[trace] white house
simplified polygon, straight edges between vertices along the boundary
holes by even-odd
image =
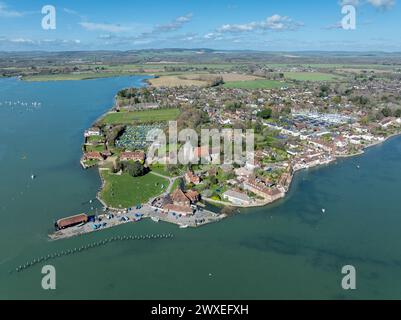
[[[223,195],[223,199],[227,200],[233,204],[236,205],[248,205],[252,202],[251,198],[246,195],[246,194],[238,192],[231,190],[227,190]]]

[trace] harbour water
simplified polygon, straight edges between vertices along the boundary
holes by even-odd
[[[32,83],[11,79],[0,79],[0,265],[0,298],[75,299],[320,299],[401,299],[401,204],[399,194],[401,179],[401,138],[397,137],[370,149],[362,156],[339,160],[334,164],[297,173],[287,198],[268,207],[242,210],[241,214],[198,229],[180,229],[174,225],[148,220],[61,241],[49,241],[47,235],[52,230],[55,219],[101,207],[97,202],[88,203],[95,195],[101,183],[96,170],[83,171],[79,163],[83,131],[96,119],[111,106],[115,92],[127,86],[141,86],[143,77],[123,77],[116,78],[76,81]],[[22,272],[10,272],[20,265],[34,258],[128,234],[175,234],[174,239],[167,241],[116,241],[75,254],[58,257],[47,262],[55,266],[57,273],[57,290],[45,292],[41,286],[41,262]],[[346,291],[341,288],[341,268],[345,265],[354,265],[357,271],[357,291]],[[24,102],[30,106],[17,104],[11,106],[3,101]],[[40,102],[39,106],[32,107],[32,102]]]

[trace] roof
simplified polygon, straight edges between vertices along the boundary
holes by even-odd
[[[204,157],[208,157],[209,155],[209,147],[207,146],[203,146],[201,147],[197,147],[194,152],[195,156],[200,158]]]
[[[232,190],[228,190],[222,195],[225,196],[238,199],[244,201],[251,201],[250,196],[249,198],[246,194],[242,193]]]
[[[165,210],[173,211],[174,212],[188,214],[192,214],[193,212],[192,208],[188,206],[180,206],[172,204],[166,204],[164,207]]]
[[[183,191],[179,188],[177,188],[170,196],[172,200],[172,201],[177,202],[188,202],[189,200],[185,195]]]
[[[129,159],[140,160],[144,160],[145,156],[145,153],[142,151],[128,151],[121,153],[120,158],[123,159]]]
[[[194,190],[190,190],[185,193],[185,196],[192,202],[196,201],[198,199],[199,195],[199,193],[198,192]]]
[[[57,221],[57,225],[59,228],[63,228],[77,224],[88,221],[88,216],[85,214],[79,214],[77,215],[61,219]]]
[[[88,153],[84,153],[86,154],[84,155],[86,159],[103,159],[103,158],[99,152],[86,152]]]

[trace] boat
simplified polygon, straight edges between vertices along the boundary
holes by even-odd
[[[33,174],[31,176],[32,181],[33,180],[37,177]]]
[[[188,225],[180,225],[179,227],[180,229],[184,229],[188,228]]]
[[[151,217],[152,221],[153,221],[157,223],[160,221],[160,218],[156,217]]]
[[[322,213],[325,213],[326,211],[327,210],[323,208],[322,211]]]

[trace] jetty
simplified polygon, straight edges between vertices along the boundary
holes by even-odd
[[[144,219],[148,218],[154,221],[166,222],[175,224],[178,226],[199,227],[211,223],[219,221],[227,216],[218,214],[200,207],[196,209],[193,215],[186,216],[175,214],[174,212],[164,213],[156,208],[152,208],[148,203],[140,207],[125,209],[111,209],[100,215],[90,217],[85,214],[78,215],[58,220],[56,223],[56,231],[50,234],[49,237],[52,240],[57,240],[69,238],[103,230],[128,223],[137,223]]]

